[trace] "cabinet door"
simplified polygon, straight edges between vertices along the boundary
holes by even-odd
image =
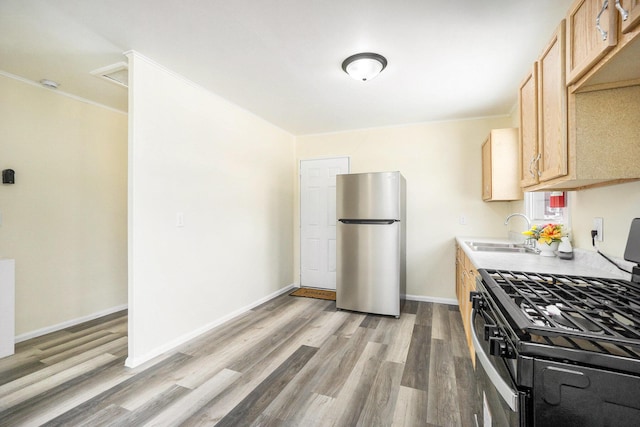
[[[519,129],[520,149],[520,158],[521,162],[520,175],[521,187],[527,187],[538,183],[537,167],[538,141],[538,101],[537,78],[537,64],[534,64],[533,70],[524,80],[519,88],[519,103],[520,125]]]
[[[614,0],[577,0],[569,12],[567,18],[567,33],[568,45],[567,66],[568,84],[574,83],[610,50],[617,44],[617,13]]]
[[[538,87],[539,91],[538,116],[538,151],[540,155],[538,163],[538,178],[540,182],[567,175],[568,162],[567,145],[567,92],[565,74],[565,22],[563,19],[549,43],[543,52],[538,62]]]
[[[463,271],[462,294],[462,303],[460,309],[462,319],[463,327],[468,345],[469,345],[471,336],[470,334],[469,309],[468,310],[469,305],[468,301],[469,297],[468,282],[468,272],[466,269]]]
[[[471,336],[470,317],[471,317],[472,305],[470,301],[470,293],[476,290],[476,281],[477,271],[471,262],[469,261],[467,265],[467,273],[466,296],[467,302],[465,314],[467,321],[468,327],[466,332],[467,334],[467,342],[471,357],[472,361],[475,360],[475,352]]]
[[[622,33],[627,33],[634,29],[640,22],[640,0],[620,0],[616,6],[618,10],[620,15],[621,23],[621,27]]]
[[[482,196],[483,200],[490,200],[492,197],[492,156],[491,137],[483,143],[482,148]]]
[[[467,316],[467,308],[468,292],[467,285],[468,265],[470,262],[466,254],[462,253],[461,268],[462,268],[461,287],[460,310],[464,329],[466,334],[469,328],[469,324]]]
[[[461,309],[462,305],[462,287],[463,273],[464,267],[462,259],[462,250],[458,244],[456,247],[456,296],[458,300],[459,306]]]

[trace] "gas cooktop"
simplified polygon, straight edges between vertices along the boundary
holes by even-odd
[[[502,311],[508,313],[509,322],[518,336],[519,341],[537,343],[552,347],[559,347],[640,359],[640,284],[617,279],[492,270],[479,270],[489,291],[502,307]]]

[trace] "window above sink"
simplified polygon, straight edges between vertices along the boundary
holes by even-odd
[[[526,192],[524,197],[525,203],[525,211],[527,215],[531,220],[533,224],[540,224],[553,223],[562,224],[564,229],[568,231],[571,227],[569,202],[574,192]],[[552,207],[552,197],[559,197],[558,193],[564,194],[564,207]]]

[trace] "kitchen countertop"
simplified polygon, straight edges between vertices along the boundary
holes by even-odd
[[[514,253],[473,251],[465,242],[515,243],[522,243],[521,241],[517,242],[503,238],[479,237],[463,237],[456,237],[457,242],[477,269],[489,269],[519,271],[542,273],[599,277],[616,278],[630,280],[630,274],[622,272],[594,251],[574,249],[574,260],[564,260],[557,257],[545,257],[532,253]],[[613,259],[627,270],[631,270],[630,263],[617,259]]]

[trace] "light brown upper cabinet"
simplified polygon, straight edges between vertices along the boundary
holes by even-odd
[[[616,7],[620,13],[620,16],[622,20],[621,25],[621,29],[622,33],[627,33],[633,30],[640,22],[640,0],[620,0],[616,2]]]
[[[539,181],[547,181],[567,174],[567,96],[565,66],[566,51],[565,34],[565,21],[563,20],[557,28],[551,39],[538,60],[538,89],[539,93],[538,114],[538,142],[539,152],[538,169]]]
[[[518,94],[520,121],[519,133],[520,145],[520,164],[521,162],[520,175],[521,187],[526,188],[538,183],[537,160],[538,162],[538,92],[537,61],[530,72],[520,85]]]
[[[576,0],[567,16],[567,80],[570,92],[580,92],[636,85],[640,84],[640,24],[640,0]]]
[[[518,137],[517,128],[508,128],[504,129],[493,129],[487,139],[482,146],[482,197],[484,201],[502,201],[519,200],[524,198],[519,183]]]
[[[522,169],[520,176],[522,187],[526,188],[566,175],[568,170],[567,125],[567,94],[565,74],[565,21],[563,20],[558,27],[536,63],[531,74],[526,77],[519,88],[521,161]]]
[[[582,76],[610,50],[617,44],[617,13],[613,5],[613,0],[579,0],[574,3],[567,16],[567,33],[568,45],[567,68],[568,84],[572,84]]]
[[[565,24],[563,20],[535,64],[533,70],[523,81],[519,89],[520,123],[520,183],[524,191],[572,190],[616,183],[640,178],[640,96],[640,80],[634,84],[627,82],[620,87],[601,85],[598,89],[569,91],[566,82],[566,59],[572,55],[565,50]]]
[[[563,128],[567,128],[567,172],[563,175],[552,178],[544,179],[544,173],[535,167],[536,161],[533,162],[532,173],[523,172],[521,184],[525,191],[579,190],[596,186],[610,185],[640,178],[640,109],[640,85],[567,94],[567,118]],[[544,157],[554,146],[546,147],[539,137],[538,152],[533,158]],[[521,150],[524,170],[526,157],[531,158],[532,154],[527,154],[527,141],[522,132],[521,141]],[[539,112],[545,109],[544,100],[541,96]],[[531,184],[533,177],[538,177],[537,183]],[[539,124],[539,135],[543,133]],[[540,88],[537,93],[543,93]],[[521,128],[525,125],[522,121]]]

